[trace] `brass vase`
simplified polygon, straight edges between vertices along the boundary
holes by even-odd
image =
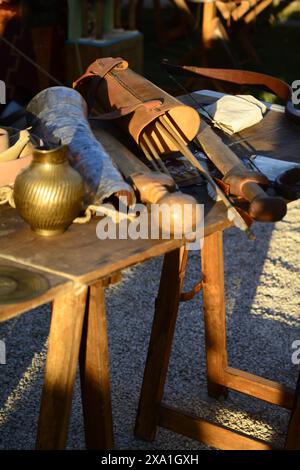
[[[72,168],[69,163],[67,158],[68,146],[61,146],[50,150],[40,149],[34,149],[32,163],[22,172],[16,177],[14,188],[14,199],[17,211],[20,215],[30,226],[33,231],[42,236],[50,236],[63,233],[71,224],[83,208],[84,187],[82,178],[79,173]]]

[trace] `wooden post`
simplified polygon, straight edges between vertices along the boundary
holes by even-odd
[[[111,402],[109,366],[109,358],[104,291],[103,282],[100,281],[90,287],[88,305],[85,319],[80,356],[80,365],[82,397],[85,428],[86,445],[87,449],[100,450],[109,450],[113,449],[113,426]]]
[[[216,16],[216,7],[214,3],[204,3],[203,8],[202,34],[202,40],[205,51],[208,51],[213,46],[214,34],[214,26],[215,22],[214,20]]]
[[[81,8],[82,26],[82,37],[88,37],[89,33],[88,28],[88,17],[87,0],[81,0]]]
[[[122,28],[122,1],[120,0],[115,0],[115,4],[114,17],[115,28],[118,29]]]
[[[128,19],[128,29],[131,30],[135,30],[137,29],[136,18],[136,12],[137,8],[138,0],[129,0],[128,11],[129,18]]]
[[[103,10],[103,32],[106,33],[111,33],[114,28],[114,15],[115,11],[114,6],[114,0],[105,0],[100,3],[104,3]]]
[[[84,10],[81,4],[82,2],[86,7],[86,2],[81,0],[68,0],[68,40],[76,40],[82,36],[82,14]]]
[[[158,296],[156,302],[156,306],[145,371],[136,422],[135,431],[135,436],[151,441],[155,438],[158,415],[158,406],[162,399],[168,367],[179,304],[180,295],[184,278],[187,254],[183,247],[165,255]]]
[[[31,29],[31,35],[34,54],[35,59],[36,63],[46,71],[51,72],[51,62],[53,50],[54,42],[54,36],[55,32],[53,27],[36,27]],[[38,82],[38,89],[41,90],[45,89],[53,85],[52,81],[40,70],[37,70]]]
[[[97,0],[95,6],[96,26],[96,37],[97,39],[101,39],[103,37],[104,27],[104,1],[102,0]]]
[[[86,286],[80,286],[78,291],[72,291],[66,295],[62,295],[54,300],[53,305],[47,357],[38,428],[36,448],[40,450],[57,450],[64,449],[66,444],[73,389],[76,374],[85,308],[87,292]]]
[[[263,0],[259,2],[258,1],[255,7],[243,18],[243,21],[247,24],[251,23],[252,21],[256,20],[257,16],[272,3],[273,0]]]
[[[205,236],[202,252],[203,298],[205,329],[206,354],[207,372],[207,378],[208,394],[216,398],[227,394],[227,388],[219,384],[223,378],[224,370],[227,366],[226,326],[225,296],[224,291],[224,272],[223,251],[222,232],[216,232],[206,237]]]

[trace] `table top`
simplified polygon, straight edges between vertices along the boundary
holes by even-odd
[[[56,237],[46,238],[36,235],[20,217],[15,210],[7,206],[1,206],[0,211],[0,238],[1,242],[0,253],[0,264],[6,266],[17,267],[39,272],[45,276],[49,283],[49,291],[32,301],[10,305],[0,305],[0,322],[50,301],[56,296],[67,292],[79,283],[90,284],[128,267],[145,261],[151,258],[162,255],[179,247],[183,244],[183,240],[99,240],[96,235],[97,218],[88,223],[83,225],[74,224],[63,234]],[[224,216],[224,207],[219,203],[209,208],[207,215],[208,227],[211,232],[222,229],[230,223]]]
[[[0,305],[0,322],[8,320],[24,312],[28,311],[53,300],[58,295],[67,293],[76,287],[73,282],[61,276],[58,276],[49,272],[45,272],[31,267],[28,268],[18,262],[2,259],[0,261],[1,267],[15,269],[19,270],[20,269],[41,275],[43,279],[47,282],[48,286],[47,290],[37,297],[30,300],[7,305]]]
[[[128,267],[166,253],[179,247],[183,244],[183,240],[98,240],[96,233],[96,227],[99,219],[94,219],[90,223],[82,225],[74,224],[62,235],[56,237],[46,238],[41,237],[32,232],[26,223],[20,218],[15,210],[7,206],[1,206],[0,211],[0,263],[14,263],[29,269],[41,271],[49,278],[50,287],[48,293],[35,302],[35,306],[49,300],[63,288],[70,288],[78,283],[90,284]],[[300,137],[299,126],[288,121],[282,112],[270,111],[261,123],[235,136],[231,143],[232,149],[240,155],[258,153],[277,158],[299,162]],[[227,218],[225,209],[222,203],[214,203],[201,193],[197,199],[205,204],[205,235],[227,228],[231,225]],[[17,312],[26,311],[25,305],[17,305],[10,308],[6,306],[0,307],[0,320],[12,315]],[[208,102],[215,98],[203,95],[198,95],[202,102]]]
[[[271,105],[266,103],[268,110],[262,121],[257,124],[231,136],[229,136],[221,132],[216,131],[225,143],[230,145],[231,150],[237,154],[240,158],[257,154],[276,159],[300,163],[300,125],[295,123],[286,116],[284,107],[277,105]],[[224,94],[207,90],[199,92],[195,92],[191,94],[195,100],[204,105],[213,103]],[[197,107],[195,102],[189,96],[183,96],[179,99],[193,107]]]
[[[1,242],[0,253],[0,262],[4,259],[22,263],[26,266],[40,269],[76,282],[90,283],[94,281],[105,277],[128,266],[142,262],[154,256],[158,256],[181,246],[184,242],[178,239],[162,240],[141,239],[137,240],[101,240],[97,238],[96,230],[99,219],[95,218],[87,224],[73,224],[64,234],[50,238],[37,236],[12,208],[6,206],[0,208],[0,238]],[[228,224],[223,205],[219,203],[208,207],[206,220],[207,224],[206,234],[222,229]]]

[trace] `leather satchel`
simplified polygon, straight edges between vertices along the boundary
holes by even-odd
[[[176,125],[178,134],[185,145],[193,140],[199,131],[200,123],[200,118],[196,110],[189,106],[185,105],[140,75],[130,69],[127,62],[121,58],[102,58],[97,60],[89,66],[85,74],[74,83],[73,87],[84,96],[88,104],[91,119],[108,120],[114,120],[130,134],[139,146],[145,132],[151,141],[154,148],[159,154],[177,150],[167,136],[161,134],[156,126],[156,122],[160,116],[168,114]]]

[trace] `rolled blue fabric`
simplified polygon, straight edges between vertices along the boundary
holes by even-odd
[[[83,177],[85,185],[85,204],[101,204],[103,200],[120,191],[126,191],[133,194],[132,188],[126,183],[99,141],[94,136],[87,119],[87,105],[83,97],[76,91],[70,88],[57,86],[45,89],[33,98],[27,107],[30,123],[33,128],[33,132],[47,142],[56,145],[60,143],[69,146],[69,162]]]

